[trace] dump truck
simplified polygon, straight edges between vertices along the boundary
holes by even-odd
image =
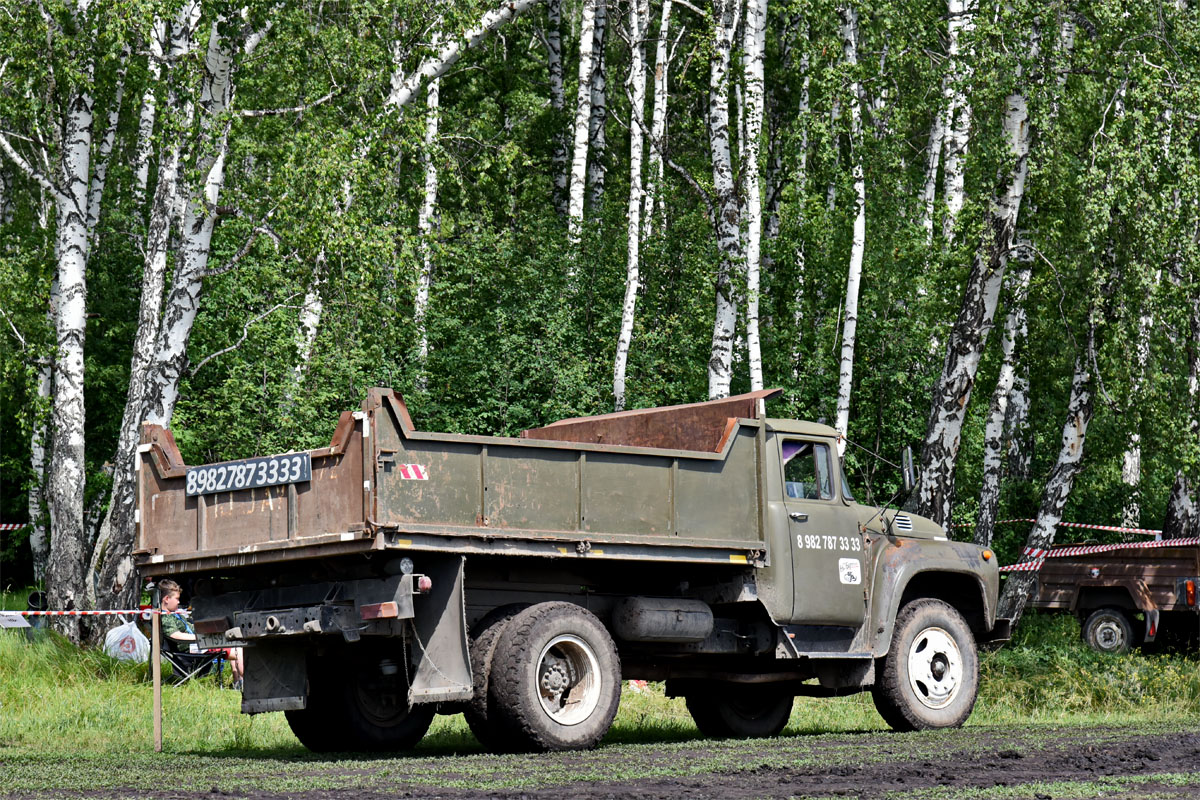
[[[1195,649],[1200,638],[1200,605],[1196,596],[1200,581],[1200,539],[1192,538],[1109,545],[1066,544],[1051,548],[1038,573],[1038,581],[1030,606],[1045,611],[1074,614],[1080,621],[1082,639],[1096,651],[1122,654],[1137,646],[1146,651]]]
[[[512,438],[419,432],[399,394],[379,387],[368,392],[360,411],[342,413],[328,448],[198,466],[185,465],[169,429],[146,425],[139,453],[136,563],[145,578],[171,577],[184,586],[201,646],[245,646],[243,713],[283,711],[298,740],[314,751],[392,750],[413,747],[437,714],[462,713],[481,743],[494,750],[561,750],[594,747],[616,715],[623,680],[663,681],[668,695],[683,698],[700,731],[713,737],[763,737],[782,731],[796,696],[834,696],[870,690],[885,721],[901,731],[962,725],[978,695],[978,644],[1007,638],[1008,623],[996,617],[998,572],[992,551],[948,539],[943,528],[919,516],[857,504],[840,469],[837,432],[825,425],[765,417],[765,402],[780,390],[765,390],[716,401],[563,420]]]

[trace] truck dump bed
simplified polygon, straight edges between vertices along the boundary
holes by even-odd
[[[403,400],[389,389],[371,389],[360,412],[342,413],[329,448],[202,467],[185,466],[170,431],[150,424],[144,428],[139,467],[137,560],[144,574],[154,575],[392,548],[538,556],[665,560],[745,564],[765,564],[762,457],[766,425],[756,411],[760,401],[778,392],[768,390],[712,402],[567,420],[525,432],[519,439],[417,432]],[[275,466],[286,480],[273,485],[237,487],[269,472]]]

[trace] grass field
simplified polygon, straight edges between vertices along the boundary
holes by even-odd
[[[150,684],[146,666],[117,662],[94,650],[82,650],[51,634],[30,642],[22,631],[0,631],[0,775],[6,785],[32,797],[55,789],[83,792],[109,785],[114,764],[149,779],[163,758],[153,753]],[[1029,615],[1013,643],[982,656],[981,696],[968,726],[994,736],[1037,737],[1037,730],[1115,726],[1139,730],[1193,730],[1200,726],[1200,659],[1197,655],[1103,656],[1080,644],[1077,623],[1069,617]],[[239,714],[239,694],[204,680],[164,691],[164,747],[190,787],[207,788],[232,771],[262,790],[269,785],[286,794],[297,780],[310,790],[351,781],[343,771],[334,776],[293,767],[318,762],[297,743],[280,712],[249,717]],[[693,753],[702,745],[710,764],[689,754],[684,765],[656,759],[626,777],[651,777],[675,770],[726,770],[745,763],[747,744],[702,742],[681,700],[664,698],[661,687],[651,684],[647,691],[625,690],[617,720],[599,753],[636,752],[639,745],[653,744],[655,752]],[[498,757],[484,754],[460,716],[439,717],[416,753],[424,776],[437,778],[439,786],[523,786],[551,780],[558,774],[541,763],[532,775],[527,757]],[[783,741],[796,743],[771,750],[797,764],[798,750],[816,740],[844,740],[854,749],[857,734],[886,730],[867,694],[833,700],[797,699]],[[612,763],[637,763],[637,759],[602,759],[571,780],[612,780]],[[964,745],[963,731],[926,734],[916,744],[933,752],[953,741]],[[1164,776],[1199,789],[1200,775]],[[874,736],[863,737],[862,758],[871,759]],[[279,774],[281,762],[289,764],[286,777]],[[378,778],[380,763],[369,771]]]

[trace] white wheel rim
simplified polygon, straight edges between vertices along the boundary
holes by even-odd
[[[948,632],[938,626],[923,629],[914,639],[908,652],[908,674],[910,686],[921,704],[930,709],[944,708],[954,700],[963,681],[963,661],[959,647]]]
[[[1119,623],[1115,620],[1106,618],[1095,627],[1095,639],[1100,648],[1109,651],[1118,649],[1123,645],[1124,633]]]
[[[574,725],[583,722],[594,712],[600,700],[601,690],[599,662],[591,646],[579,637],[569,633],[553,638],[542,650],[538,659],[536,672],[537,690],[542,709],[554,721],[563,725]]]

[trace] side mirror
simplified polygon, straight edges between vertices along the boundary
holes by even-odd
[[[911,447],[906,447],[902,454],[902,476],[904,487],[905,495],[910,494],[916,484],[916,472]]]

